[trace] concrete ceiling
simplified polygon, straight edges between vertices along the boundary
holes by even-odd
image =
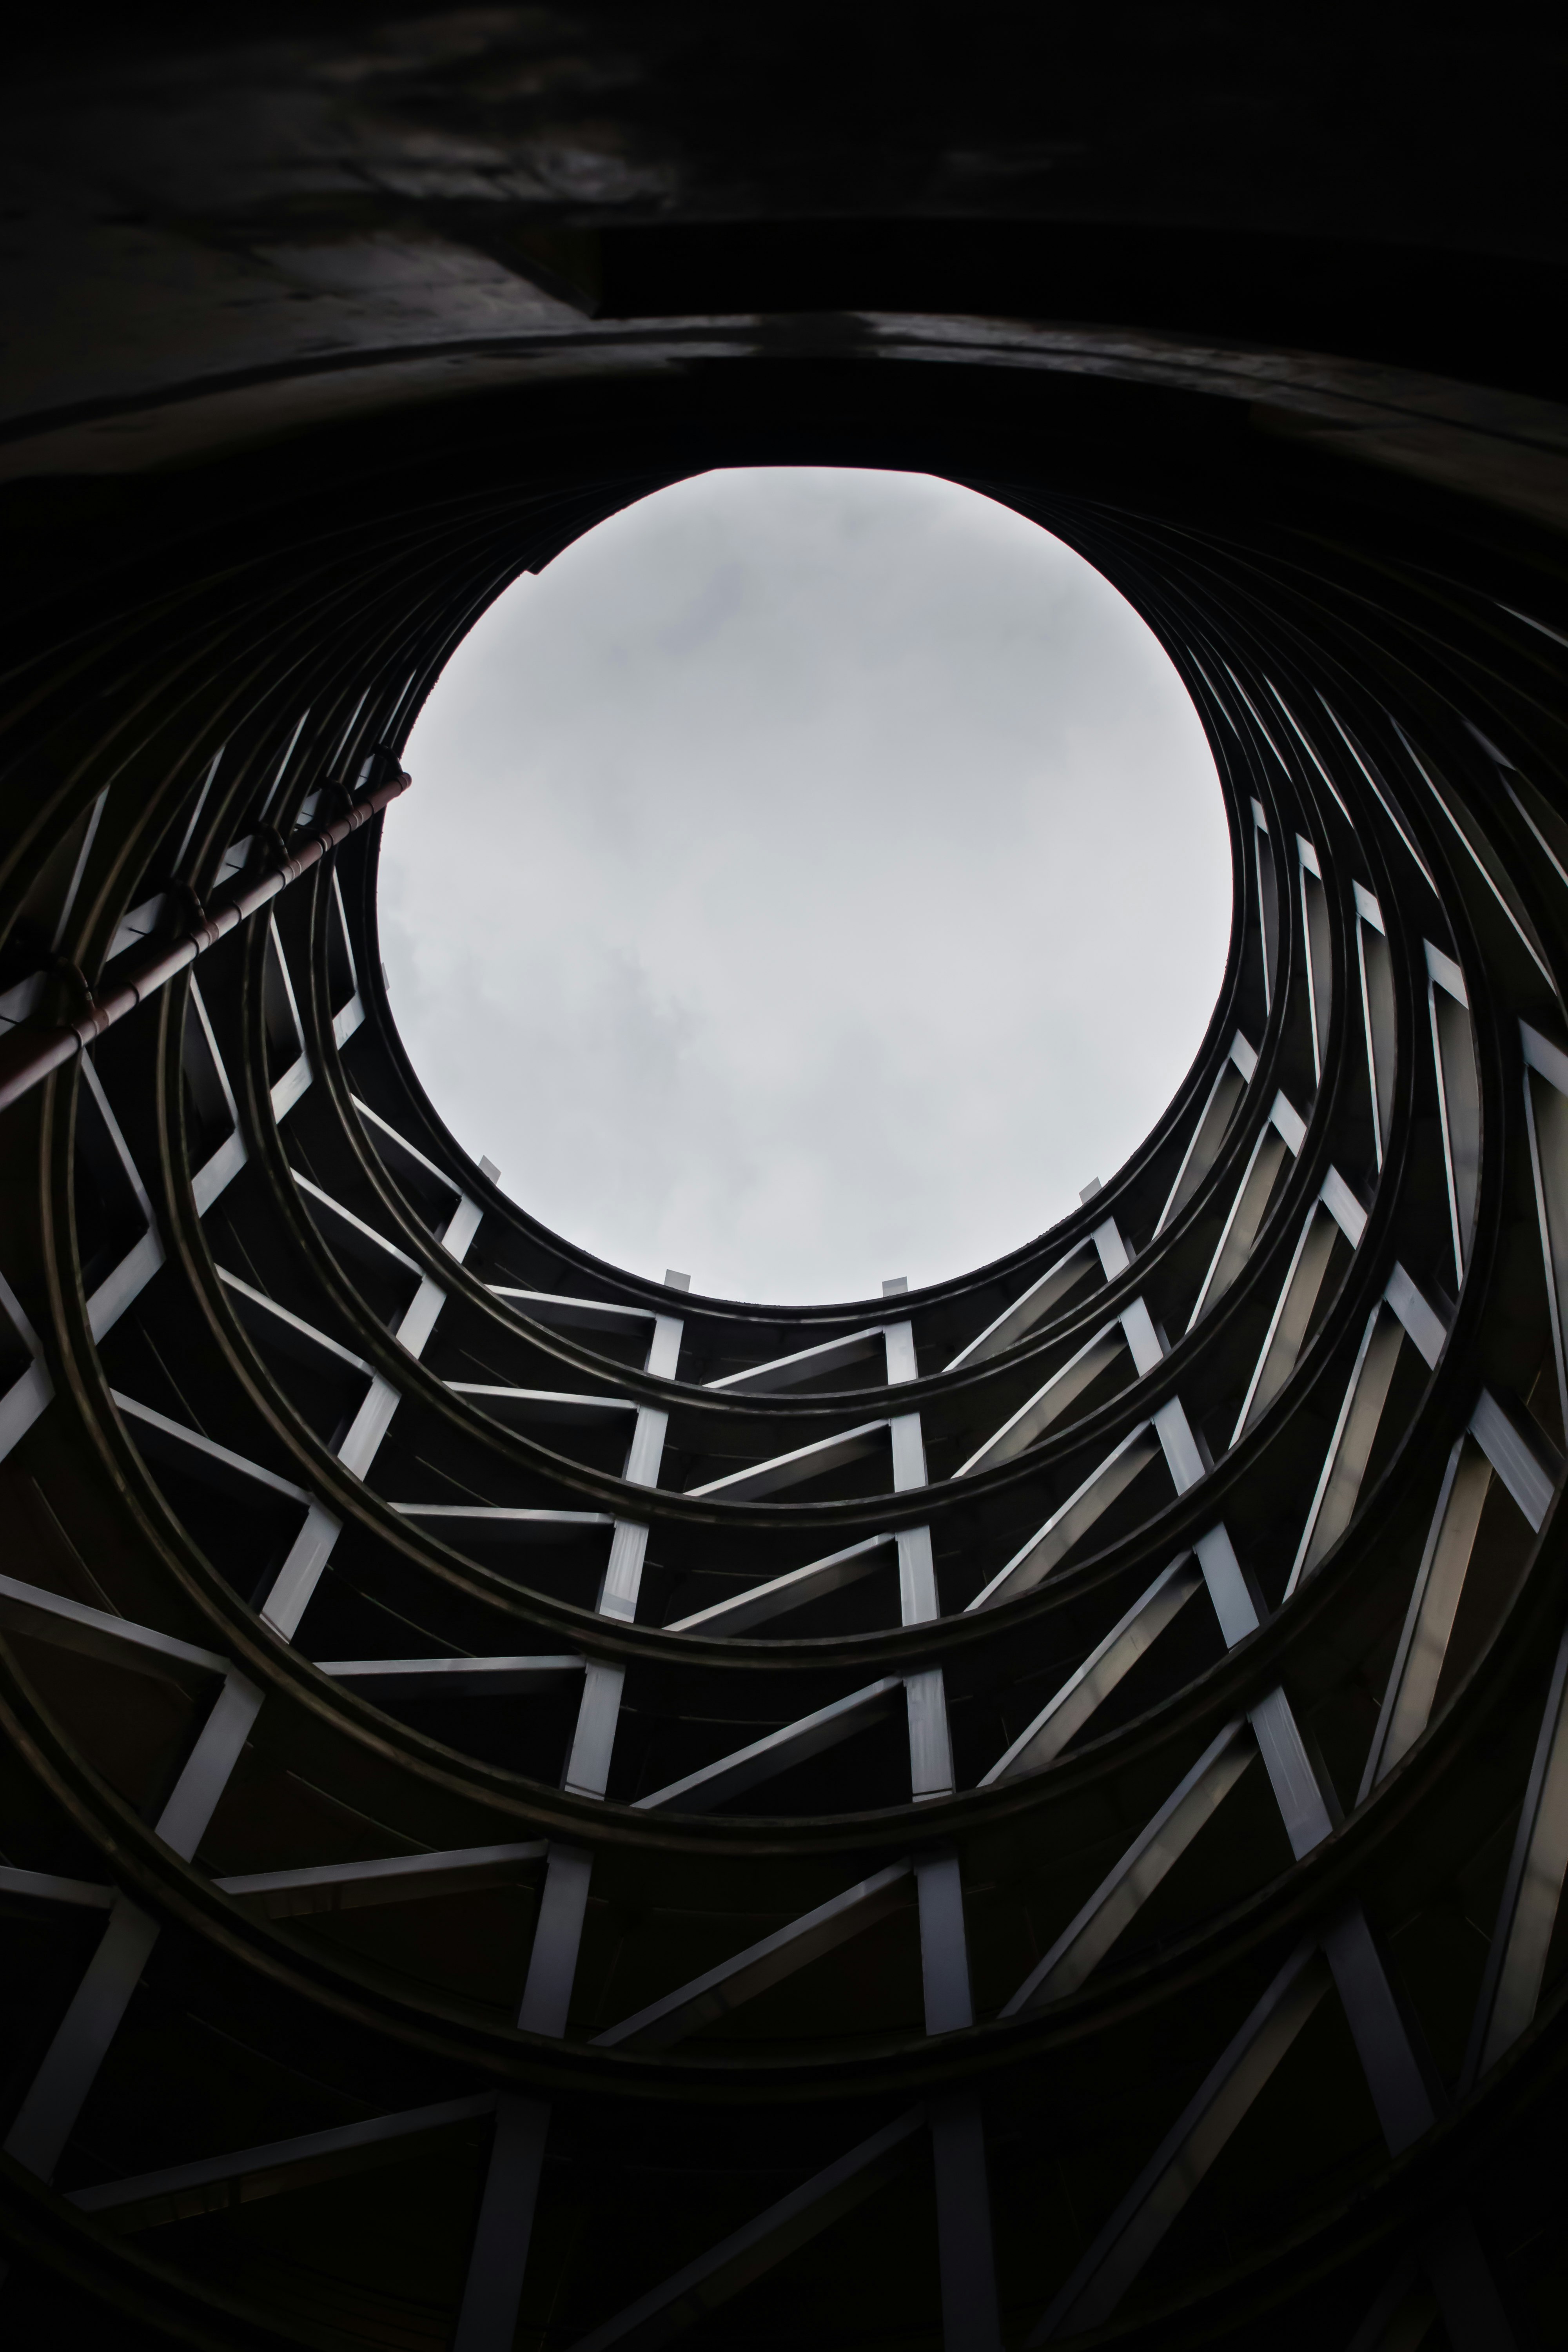
[[[119,16],[75,11],[34,26],[10,76],[0,162],[5,342],[0,373],[0,477],[123,473],[190,461],[310,425],[541,378],[681,366],[705,352],[994,357],[1020,367],[1174,385],[1246,404],[1263,423],[1561,528],[1568,522],[1568,378],[1560,350],[1568,226],[1561,100],[1564,46],[1545,16],[1330,8],[1289,16],[1236,5],[940,10],[868,5],[735,11],[703,0],[639,8],[582,5],[400,11],[341,5],[140,12],[134,42]]]

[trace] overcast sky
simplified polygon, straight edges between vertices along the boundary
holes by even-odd
[[[458,651],[416,725],[405,759],[416,786],[389,811],[382,862],[382,933],[395,1012],[416,1069],[462,1145],[500,1163],[508,1193],[554,1229],[639,1274],[688,1270],[700,1292],[776,1302],[867,1297],[900,1273],[917,1286],[987,1261],[1046,1229],[1136,1147],[1188,1068],[1218,992],[1230,914],[1229,854],[1215,768],[1192,704],[1154,638],[1110,585],[1061,543],[988,499],[926,476],[785,468],[712,472],[657,494],[601,526],[499,600]]]

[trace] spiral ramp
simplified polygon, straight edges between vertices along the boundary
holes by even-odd
[[[415,421],[311,424],[317,441],[198,462],[63,536],[51,509],[20,526],[38,584],[5,645],[0,1181],[0,1908],[5,1919],[0,2315],[18,2343],[439,2347],[1200,2346],[1483,2352],[1568,2339],[1556,2173],[1568,2036],[1568,1588],[1557,1517],[1568,1450],[1568,843],[1560,540],[1517,436],[1496,503],[1427,421],[1382,473],[1256,424],[1257,365],[1210,351],[1205,384],[1119,357],[1047,363],[1024,332],[888,313],[843,331],[720,320],[574,330],[574,361]],[[447,1134],[400,1043],[377,947],[376,854],[403,792],[407,733],[454,646],[502,588],[617,507],[711,463],[912,466],[980,487],[1079,549],[1142,613],[1183,677],[1213,746],[1235,865],[1232,938],[1218,1003],[1196,1062],[1146,1142],[1059,1226],[960,1280],[809,1307],[742,1305],[620,1272],[542,1226]],[[1115,901],[1116,844],[1083,884]]]
[[[403,734],[441,650],[345,672],[315,610],[268,620],[286,683],[200,727],[176,677],[107,736],[37,833],[29,908],[100,974],[87,1012],[20,1019],[5,1042],[12,1261],[47,1277],[7,1284],[5,1671],[15,2171],[36,2181],[52,2259],[224,2328],[236,2288],[277,2321],[399,2343],[537,2341],[641,2345],[692,2326],[750,2340],[1171,2340],[1267,2311],[1275,2330],[1434,2304],[1456,2344],[1501,2321],[1489,2149],[1543,2093],[1561,1968],[1568,1656],[1552,1532],[1563,1471],[1568,1063],[1556,979],[1568,851],[1526,718],[1540,632],[1502,611],[1371,615],[1299,579],[1248,579],[1245,618],[1155,532],[1056,515],[1144,604],[1204,715],[1226,798],[1235,861],[1235,926],[1220,1003],[1195,1066],[1147,1144],[1065,1224],[963,1281],[820,1309],[746,1307],[621,1275],[538,1227],[447,1136],[399,1048],[375,944],[375,855]],[[148,656],[135,625],[92,656],[96,710]],[[41,741],[79,721],[81,673],[30,716]],[[222,613],[212,635],[253,642],[261,615]]]

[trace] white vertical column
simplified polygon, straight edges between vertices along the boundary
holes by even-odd
[[[551,2117],[549,2102],[502,2093],[452,2352],[510,2352],[516,2326]],[[556,1843],[550,1847],[536,1929],[518,2021],[521,2030],[555,2038],[564,2035],[589,1897],[593,1855],[583,1848]],[[574,1794],[602,1799],[607,1784],[624,1682],[621,1667],[590,1660],[563,1785]],[[617,1518],[596,1606],[598,1613],[626,1623],[635,1620],[648,1535],[647,1524]],[[628,1483],[651,1487],[657,1484],[668,1423],[663,1408],[640,1405],[623,1476]],[[658,1314],[645,1370],[667,1381],[676,1374],[683,1331],[682,1318]],[[666,1275],[667,1288],[689,1290],[690,1276],[671,1271]]]
[[[953,1779],[942,1668],[937,1667],[906,1677],[912,1790],[916,1802],[952,1793]],[[929,1526],[902,1530],[897,1536],[901,1622],[906,1625],[931,1622],[941,1614]],[[920,1413],[890,1415],[893,1480],[896,1492],[908,1492],[926,1486],[927,1473]],[[889,1324],[884,1330],[889,1386],[902,1384],[919,1377],[912,1328],[907,1320]],[[884,1297],[899,1296],[907,1290],[907,1278],[900,1277],[883,1284]]]
[[[972,2094],[933,2102],[929,2114],[937,2200],[939,2254],[945,2352],[1001,2352],[983,2119]],[[928,2035],[959,2030],[973,2023],[960,1864],[955,1852],[939,1850],[915,1862],[925,2019]],[[942,1670],[936,1666],[905,1677],[912,1789],[916,1803],[953,1793],[954,1780]],[[898,1534],[901,1622],[908,1625],[932,1622],[941,1614],[929,1525]],[[921,1419],[919,1412],[890,1416],[894,1487],[900,1493],[928,1484]],[[885,1326],[888,1382],[893,1387],[919,1377],[912,1324],[905,1320]],[[907,1293],[906,1276],[883,1282],[886,1298]]]
[[[323,1505],[314,1502],[259,1612],[265,1622],[286,1641],[292,1641],[333,1549],[342,1524]],[[394,1385],[377,1372],[338,1449],[338,1458],[355,1477],[364,1478],[401,1401]],[[440,1284],[426,1273],[394,1333],[410,1355],[418,1358],[430,1339],[447,1295]],[[441,1245],[458,1263],[464,1261],[484,1215],[480,1205],[464,1195],[441,1236]],[[500,1170],[484,1158],[480,1170],[494,1182]]]

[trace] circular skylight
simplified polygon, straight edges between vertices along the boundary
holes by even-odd
[[[418,719],[405,757],[416,786],[389,812],[380,871],[384,950],[402,1036],[441,1116],[531,1214],[603,1257],[656,1277],[677,1266],[704,1293],[782,1301],[865,1297],[899,1274],[917,1286],[995,1257],[1051,1224],[1137,1147],[1183,1078],[1211,1015],[1227,950],[1232,889],[1227,833],[1212,758],[1194,706],[1155,637],[1110,583],[1051,535],[986,497],[926,475],[763,467],[710,472],[644,499],[506,591],[457,650]]]

